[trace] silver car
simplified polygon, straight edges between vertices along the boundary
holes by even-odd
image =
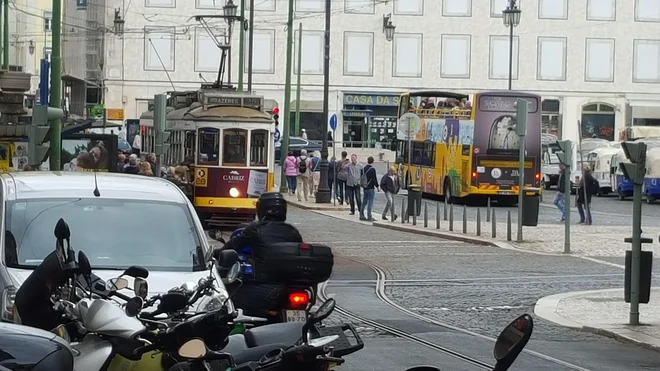
[[[196,282],[209,274],[212,250],[193,207],[179,188],[168,181],[161,178],[108,173],[74,172],[23,172],[0,175],[0,213],[5,233],[0,235],[0,320],[13,321],[13,299],[17,288],[55,247],[54,227],[61,217],[67,222],[71,231],[71,244],[74,249],[86,251],[95,274],[106,280],[117,276],[130,265],[139,265],[149,270],[150,294],[157,294],[190,281]],[[216,304],[227,297],[227,293],[215,269],[212,269],[219,292],[216,297],[209,298],[199,305]]]

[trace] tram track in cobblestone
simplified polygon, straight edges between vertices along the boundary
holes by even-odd
[[[373,270],[376,275],[376,280],[362,280],[366,286],[375,286],[375,294],[380,301],[405,314],[420,321],[434,325],[463,334],[494,342],[498,339],[481,334],[421,315],[400,305],[387,296],[385,289],[389,282],[395,282],[398,280],[388,280],[387,275],[385,270],[374,264],[350,258],[343,257],[343,258],[365,266]],[[389,334],[399,337],[440,352],[465,362],[486,370],[492,370],[492,365],[470,356],[461,353],[431,341],[427,340],[391,326],[354,313],[337,305],[335,311],[339,314]],[[526,349],[522,351],[532,356],[563,367],[569,369],[579,371],[589,371],[591,370],[532,350]],[[319,298],[326,301],[328,297],[326,290],[330,281],[326,281],[319,287]]]

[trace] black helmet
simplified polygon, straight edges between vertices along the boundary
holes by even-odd
[[[280,192],[266,192],[261,195],[256,203],[257,215],[259,220],[266,220],[285,221],[287,214],[287,202]]]

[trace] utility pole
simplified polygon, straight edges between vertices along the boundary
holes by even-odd
[[[254,27],[254,0],[250,0],[250,7],[249,24],[248,39],[249,37],[248,44],[249,42],[248,49],[248,91],[252,93],[252,81],[253,59],[253,49],[254,31],[253,33]]]
[[[301,87],[301,69],[302,65],[301,61],[302,57],[302,23],[299,23],[297,47],[298,47],[297,54],[297,67],[298,75],[297,73],[296,98],[296,109],[295,124],[293,133],[296,135],[300,132],[300,117],[301,113],[300,109]]]
[[[244,27],[245,13],[245,0],[241,0],[240,7],[240,18],[239,47],[238,82],[238,91],[243,91],[244,70],[245,42],[245,31]]]
[[[156,167],[153,171],[154,174],[159,174],[162,162],[162,158],[167,150],[165,142],[169,141],[169,135],[165,134],[166,120],[166,112],[167,100],[166,95],[162,94],[154,95],[154,127],[155,137],[154,135],[155,143]]]
[[[331,0],[325,0],[325,21],[324,44],[324,76],[323,99],[323,118],[325,125],[323,132],[323,143],[321,151],[320,172],[320,182],[316,197],[316,203],[325,203],[329,204],[331,201],[331,192],[328,183],[328,170],[329,166],[328,159],[328,141],[327,132],[329,116],[329,84],[330,62],[330,39],[331,17]]]
[[[4,33],[2,25],[2,16],[4,12],[3,7],[0,7],[0,40],[2,40],[2,36]],[[0,43],[0,65],[4,65],[4,63],[2,61],[2,51],[3,49],[1,41]]]
[[[564,194],[565,204],[563,214],[565,217],[565,227],[564,250],[564,254],[569,254],[571,250],[570,246],[571,200],[570,194],[571,184],[570,177],[573,160],[573,146],[570,140],[556,141],[560,149],[556,154],[561,163],[564,165],[563,175],[564,187]]]
[[[517,99],[516,104],[516,133],[520,139],[518,175],[519,179],[518,200],[518,217],[517,240],[518,242],[522,242],[523,238],[523,206],[525,179],[525,160],[526,148],[525,139],[527,123],[528,107],[529,102],[525,99]]]
[[[3,69],[8,71],[9,67],[9,19],[8,15],[9,5],[9,0],[4,0],[3,21]]]
[[[293,24],[294,12],[294,0],[289,0],[287,26],[286,68],[284,102],[284,120],[281,150],[281,164],[280,193],[286,193],[288,189],[285,182],[286,178],[285,174],[284,161],[287,155],[289,149],[290,133],[290,111],[291,89],[292,59]]]
[[[50,107],[61,109],[61,92],[62,94],[61,82],[61,15],[62,5],[61,0],[53,0],[52,5],[52,40],[51,63],[51,80]],[[52,122],[50,130],[50,159],[49,163],[51,171],[57,171],[61,170],[61,143],[62,123],[59,119]]]

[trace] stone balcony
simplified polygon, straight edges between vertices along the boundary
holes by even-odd
[[[23,72],[11,71],[0,71],[0,91],[4,92],[13,93],[23,93],[30,90],[31,86],[31,75],[27,73]]]

